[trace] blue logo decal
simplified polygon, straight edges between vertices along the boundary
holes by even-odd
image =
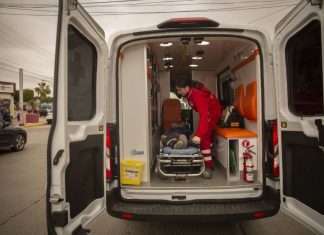
[[[130,152],[130,155],[133,156],[140,155],[144,155],[144,151],[137,151],[136,149],[132,149]]]

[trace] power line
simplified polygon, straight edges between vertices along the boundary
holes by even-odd
[[[7,36],[12,38],[18,42],[20,47],[21,44],[34,49],[31,49],[40,55],[48,59],[52,62],[53,60],[54,59],[50,57],[51,53],[49,51],[45,50],[38,45],[37,45],[32,41],[31,40],[15,30],[11,27],[2,23],[0,23],[2,30],[0,28],[0,32],[2,31],[4,32],[3,37],[6,35]],[[11,35],[13,34],[14,36]]]
[[[16,63],[7,59],[1,58],[0,59],[0,63],[2,63],[15,68],[24,68],[25,66],[21,64]],[[28,67],[28,70],[38,74],[44,74],[44,72],[34,68]],[[45,75],[42,75],[49,78],[51,78],[51,75],[49,74]]]
[[[51,83],[54,81],[47,81],[43,79],[38,78],[33,76],[31,76],[25,72],[25,69],[24,71],[24,79],[30,79],[37,82],[41,82],[43,81]],[[18,77],[14,77],[18,79],[19,72],[17,71],[15,71],[9,70],[5,68],[1,68],[2,69],[6,71],[4,71],[0,70],[0,72],[5,72],[10,74],[11,73],[12,75],[16,75]],[[16,80],[15,78],[14,80]],[[1,67],[1,64],[0,66]]]
[[[49,77],[38,73],[36,73],[28,69],[25,69],[24,67],[24,69],[28,75],[28,76],[36,78],[40,80],[45,80],[51,82],[53,81],[53,77]],[[0,68],[1,66],[3,70],[4,69],[18,73],[19,68],[23,67],[24,66],[17,67],[13,65],[11,65],[7,63],[0,61]]]
[[[51,58],[48,56],[44,55],[30,47],[25,45],[25,48],[22,43],[21,43],[17,40],[16,42],[15,39],[17,39],[11,36],[11,38],[14,40],[10,40],[4,37],[6,36],[10,36],[8,35],[0,34],[0,38],[5,41],[16,47],[20,48],[24,50],[28,49],[32,51],[31,52],[35,54],[36,57],[42,56],[43,58],[52,63],[53,62],[53,58]],[[1,29],[0,31],[1,33]]]
[[[271,12],[271,13],[264,16],[258,18],[252,21],[248,22],[248,24],[251,24],[264,19],[270,16],[272,16],[289,8],[291,7],[289,6],[287,7],[286,7],[282,9],[276,10],[278,11]]]
[[[278,5],[278,1],[273,0],[263,1],[268,5],[254,5],[236,6],[232,7],[211,9],[191,10],[167,11],[143,11],[139,12],[127,11],[90,11],[88,12],[94,16],[113,15],[126,15],[149,14],[155,14],[176,13],[202,12],[225,11],[231,11],[252,10],[265,9],[269,8],[284,7],[294,6],[298,2],[294,1],[287,0],[284,2],[280,1]],[[86,7],[101,7],[104,5],[97,5],[100,4],[106,4],[105,7],[112,6],[112,3],[121,2],[126,3],[123,1],[102,1],[100,2],[86,2],[82,4]],[[148,2],[141,0],[130,0],[126,2],[137,2],[137,4],[147,4],[142,6],[148,6],[149,3],[152,6],[157,6],[158,3],[161,6],[168,6],[164,3],[171,2],[177,2],[173,0],[165,1],[161,5],[161,2]],[[189,5],[210,4],[236,4],[257,3],[261,3],[257,1],[243,1],[241,2],[233,2],[211,3],[192,3],[186,4],[182,3],[180,4]],[[0,14],[15,15],[38,16],[55,16],[57,15],[43,14],[21,13],[14,13],[4,12]],[[30,9],[30,4],[29,9],[23,8],[17,10],[25,11],[36,11],[35,9]],[[188,0],[184,2],[195,2],[192,0]],[[36,12],[44,11],[49,11],[45,10],[38,10]],[[125,6],[125,4],[120,4],[120,6]],[[157,3],[154,5],[151,3]],[[179,5],[180,3],[176,4]],[[295,4],[288,4],[293,3]]]
[[[56,13],[59,11],[55,10],[39,9],[32,8],[18,7],[1,7],[0,9],[3,10],[1,9],[17,10],[27,11],[40,12],[47,12]]]
[[[88,4],[81,4],[86,8],[98,8],[121,7],[125,7],[123,6],[130,7],[135,7],[160,6],[188,6],[209,5],[239,5],[249,3],[260,3],[260,1],[256,1],[236,2],[212,2],[184,3],[179,3],[179,1],[175,1],[173,0],[171,1],[166,1],[160,2],[162,1],[156,2],[143,3],[127,4],[109,4],[108,2],[105,4],[100,5],[96,4],[92,4],[86,5]],[[277,1],[273,0],[270,0],[266,1],[262,1],[262,3],[275,3],[292,2],[296,3],[299,1],[293,0]],[[175,4],[170,4],[170,3],[174,3]]]
[[[0,15],[5,15],[18,16],[16,15],[25,16],[44,16],[57,17],[58,15],[40,14],[36,14],[20,13],[0,13]]]
[[[282,5],[268,6],[262,5],[258,6],[254,6],[235,8],[223,8],[213,9],[193,10],[188,10],[168,11],[151,11],[143,12],[145,11],[137,12],[129,12],[131,11],[125,12],[90,12],[88,13],[93,14],[93,16],[116,15],[128,15],[147,14],[160,14],[179,13],[190,13],[205,12],[224,11],[233,11],[252,10],[260,10],[264,9],[282,7],[294,6],[297,4],[284,4]]]
[[[202,5],[233,5],[251,3],[260,3],[260,1],[252,1],[230,2],[206,2],[182,3],[188,1],[181,1],[181,4],[180,2],[175,0],[163,1],[164,2],[158,1],[153,1],[155,2],[149,1],[147,2],[142,0],[134,0],[132,1],[127,1],[127,2],[126,4],[124,0],[122,4],[113,4],[116,2],[120,2],[120,1],[98,2],[88,2],[82,3],[83,6],[87,8],[100,7],[114,7],[131,6],[135,7],[150,6],[173,6],[186,5],[191,6],[191,5],[195,6]],[[42,8],[53,8],[53,6],[45,7],[47,6],[25,6],[19,5],[15,4],[17,5],[9,5],[2,7],[2,8],[32,11],[55,12],[57,11],[43,9],[42,11]],[[266,1],[262,1],[262,3],[278,3],[282,4],[283,2],[284,1],[272,0],[264,0]],[[284,2],[297,2],[299,1],[293,0],[285,0]],[[129,2],[133,2],[135,1],[137,2],[132,4],[128,3]],[[174,4],[166,4],[168,3],[176,3]],[[137,1],[142,1],[139,3]],[[192,0],[189,2],[193,2]],[[102,4],[97,4],[100,3]]]

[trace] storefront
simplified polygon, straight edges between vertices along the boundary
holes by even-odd
[[[14,94],[16,87],[15,88],[16,84],[14,83],[12,83],[0,81],[0,113],[1,117],[0,118],[2,118],[2,113],[9,109],[11,116],[14,116]]]

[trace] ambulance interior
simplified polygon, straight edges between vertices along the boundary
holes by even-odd
[[[236,189],[253,188],[256,197],[262,189],[262,150],[259,146],[262,141],[261,82],[261,70],[259,50],[255,42],[243,38],[223,36],[194,36],[188,36],[146,40],[129,43],[122,47],[119,54],[119,75],[118,79],[119,93],[120,151],[121,163],[125,160],[139,160],[144,162],[140,184],[134,185],[122,182],[122,188],[127,190],[130,195],[131,190],[160,189]],[[203,83],[220,101],[223,111],[221,119],[228,117],[227,122],[220,122],[215,127],[212,154],[215,168],[212,172],[212,179],[205,179],[200,176],[186,176],[186,170],[177,177],[164,177],[157,168],[157,160],[161,150],[161,135],[165,133],[171,128],[180,126],[188,129],[192,135],[198,127],[199,116],[182,98],[176,95],[175,80],[180,77],[187,77]],[[250,154],[252,161],[249,167],[253,169],[252,174],[247,175],[244,154]],[[121,167],[122,177],[135,177],[130,175]]]

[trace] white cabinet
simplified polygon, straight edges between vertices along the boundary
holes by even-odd
[[[159,97],[158,80],[156,72],[156,67],[148,45],[142,44],[129,46],[123,50],[120,64],[121,70],[119,79],[120,87],[120,106],[121,140],[121,159],[132,159],[141,160],[145,162],[142,178],[142,182],[150,182],[150,167],[152,166],[153,160],[159,149],[159,133],[158,129],[160,120],[158,119],[160,115],[159,110]]]
[[[248,151],[252,157],[254,166],[253,170],[256,171],[257,169],[257,137],[250,137],[228,138],[222,137],[224,136],[217,135],[217,146],[216,150],[217,160],[221,165],[229,181],[233,181],[242,180],[243,176],[243,165],[244,161],[243,154],[246,151]],[[233,158],[231,161],[231,156]]]

